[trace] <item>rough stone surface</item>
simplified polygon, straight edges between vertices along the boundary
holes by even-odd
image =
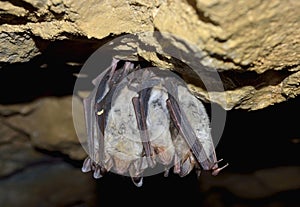
[[[73,124],[72,109],[72,97],[58,98],[51,97],[43,99],[39,99],[31,104],[36,106],[30,113],[26,114],[18,113],[7,117],[4,122],[13,128],[18,130],[29,136],[33,146],[51,151],[59,151],[70,156],[72,159],[85,159],[86,154],[80,144]],[[16,111],[19,106],[19,111],[24,111],[24,106],[21,104],[19,105],[15,105],[10,109]],[[0,106],[0,111],[5,111],[7,112],[10,110],[2,106],[2,110]]]
[[[79,42],[92,40],[102,41],[122,34],[157,31],[171,34],[182,40],[197,51],[186,50],[184,56],[201,55],[193,60],[195,64],[202,64],[208,67],[208,71],[215,67],[219,71],[224,84],[226,99],[224,104],[217,96],[209,97],[199,79],[193,79],[186,77],[196,95],[206,101],[216,102],[228,110],[236,108],[251,110],[261,109],[297,96],[299,92],[299,80],[296,75],[299,70],[300,50],[299,43],[300,35],[299,14],[300,4],[298,0],[284,1],[276,0],[271,2],[258,0],[246,2],[242,1],[234,2],[227,0],[181,0],[171,1],[163,0],[151,1],[141,0],[119,1],[97,0],[88,1],[62,0],[45,0],[41,1],[24,0],[20,1],[7,1],[1,2],[0,41],[0,63],[11,63],[26,62],[43,53],[51,41],[67,40],[71,39]],[[159,43],[153,45],[153,35],[143,38],[144,42],[156,48],[161,47],[162,51],[156,50],[148,51],[138,46],[138,51],[135,55],[143,58],[157,65],[168,67],[174,67],[180,72],[182,63],[186,61],[184,57],[175,62],[167,58],[170,54],[165,51],[166,47]],[[181,41],[173,39],[170,43],[173,48],[181,53],[184,49]]]
[[[248,110],[252,113],[268,110],[281,102],[293,103],[292,99],[299,100],[300,88],[300,1],[296,0],[283,1],[279,0],[267,1],[256,0],[248,1],[213,0],[91,0],[87,1],[69,0],[0,0],[0,178],[0,204],[4,206],[96,206],[89,203],[92,196],[96,196],[91,173],[86,175],[57,158],[67,155],[68,159],[81,160],[87,156],[77,138],[85,137],[82,112],[78,110],[75,133],[72,114],[72,97],[74,78],[88,57],[99,47],[117,38],[123,43],[113,49],[120,58],[145,60],[156,66],[175,70],[180,74],[197,97],[207,102],[214,102],[233,113],[242,109]],[[299,206],[291,195],[299,188],[299,167],[295,165],[299,134],[296,123],[291,117],[297,118],[297,108],[293,107],[293,112],[287,115],[285,110],[279,114],[277,109],[260,117],[256,117],[249,122],[240,117],[236,123],[227,122],[233,130],[241,127],[244,134],[235,133],[232,137],[226,138],[231,147],[226,152],[233,154],[228,161],[232,167],[241,171],[247,167],[254,171],[246,174],[228,172],[216,177],[202,176],[200,181],[201,193],[195,196],[198,205],[200,195],[205,197],[202,202],[203,206],[287,206]],[[118,191],[119,184],[111,185],[111,179],[101,193]],[[216,69],[223,84],[219,88],[217,78],[212,75]],[[274,159],[280,163],[274,162],[276,166],[271,168],[265,166]],[[274,122],[262,118],[275,114]],[[104,58],[109,65],[111,58],[108,53]],[[244,150],[245,145],[251,145],[251,151]],[[263,166],[264,169],[254,169],[253,165]],[[191,192],[188,186],[181,191]],[[82,108],[79,98],[75,103]],[[291,166],[278,167],[288,162]],[[111,200],[107,199],[107,206],[111,206]],[[248,161],[256,162],[249,167]],[[135,38],[126,38],[133,33]],[[258,126],[252,126],[262,119]],[[271,123],[271,128],[267,127],[266,123]],[[126,192],[128,187],[126,182],[124,188]],[[195,75],[201,73],[201,79]],[[261,131],[266,131],[263,137]],[[156,182],[152,187],[157,188]],[[119,195],[123,193],[119,188]],[[286,192],[287,198],[282,196]]]
[[[35,151],[33,149],[28,139],[24,134],[20,133],[6,125],[0,122],[0,158],[1,156],[0,165],[0,177],[9,175],[15,172],[23,169],[29,165],[43,161],[46,161],[46,159],[43,159],[43,156]]]
[[[78,169],[73,167],[69,164],[61,162],[48,164],[42,164],[34,166],[7,178],[4,180],[0,180],[0,202],[2,206],[9,206],[13,207],[22,206],[43,206],[47,207],[58,206],[97,206],[91,203],[95,203],[95,186],[91,177],[81,173]]]

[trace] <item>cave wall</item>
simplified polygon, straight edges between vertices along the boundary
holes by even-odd
[[[0,46],[1,51],[0,58],[1,65],[28,62],[45,52],[51,43],[66,40],[74,40],[73,48],[77,48],[78,54],[73,56],[74,62],[81,63],[85,60],[77,56],[85,57],[91,55],[92,49],[80,51],[81,46],[87,44],[91,41],[96,41],[95,46],[99,46],[109,39],[122,34],[157,31],[171,34],[186,41],[201,51],[201,60],[196,60],[196,64],[202,64],[208,67],[217,69],[223,81],[226,95],[226,103],[220,103],[225,109],[240,108],[252,110],[261,109],[273,104],[281,102],[299,95],[299,37],[300,31],[298,10],[300,6],[298,0],[284,1],[253,1],[249,2],[220,0],[204,1],[199,0],[175,1],[109,1],[105,0],[77,1],[73,0],[57,1],[46,0],[38,1],[23,0],[21,1],[1,1],[1,24],[0,28],[1,40]],[[175,69],[180,67],[180,63],[169,61],[166,53],[161,53],[158,58],[157,51],[146,51],[142,48],[138,48],[136,55],[145,59],[155,65]],[[187,78],[191,89],[204,100],[218,102],[218,98],[211,100],[203,88],[197,84],[197,80],[193,82]],[[159,49],[159,41],[154,42],[151,34],[142,38],[144,42]],[[175,50],[182,51],[190,49],[176,41],[169,42]],[[69,48],[59,50],[63,54],[54,61],[66,60],[64,56],[68,56]]]
[[[206,103],[215,103],[228,113],[224,136],[219,146],[219,152],[228,159],[232,166],[228,173],[213,180],[206,176],[200,181],[203,199],[202,204],[223,206],[226,199],[219,194],[221,188],[232,199],[239,198],[238,202],[245,203],[252,199],[265,198],[259,205],[274,201],[267,200],[274,195],[277,204],[296,196],[277,193],[282,191],[287,192],[294,192],[300,185],[296,154],[299,144],[299,133],[297,124],[290,117],[297,118],[300,89],[300,18],[299,14],[300,2],[296,0],[283,1],[277,0],[268,1],[192,0],[158,0],[154,1],[140,0],[115,1],[111,0],[91,0],[87,1],[67,0],[8,0],[0,2],[0,151],[1,158],[0,165],[0,195],[10,195],[5,191],[10,189],[13,195],[24,196],[19,200],[9,199],[5,196],[0,197],[0,203],[8,203],[17,206],[21,203],[33,204],[46,202],[45,206],[56,206],[88,204],[99,200],[94,194],[98,187],[104,196],[114,191],[121,181],[114,177],[117,181],[113,184],[110,176],[99,188],[90,175],[82,175],[79,169],[86,154],[79,142],[73,125],[72,114],[72,95],[76,76],[89,56],[101,46],[123,35],[136,33],[143,45],[131,43],[137,49],[133,56],[148,62],[152,65],[174,70],[181,74],[194,94]],[[209,74],[211,70],[217,70],[223,83],[224,90],[208,92],[199,79],[192,77],[190,65],[201,65],[205,73]],[[22,190],[16,191],[17,184],[25,188],[45,192],[36,196],[25,195]],[[182,55],[182,59],[173,59],[165,48],[165,44]],[[176,179],[172,181],[184,188],[189,187]],[[29,182],[32,174],[38,177],[37,182]],[[241,129],[252,133],[241,134],[234,129]],[[245,150],[246,145],[252,147],[256,152]],[[188,194],[194,196],[189,202],[196,201],[198,195]],[[221,95],[227,97],[225,102],[220,100]],[[53,192],[57,192],[52,198],[46,197]],[[289,178],[286,183],[281,174]],[[116,50],[122,53],[124,49],[120,47]],[[49,187],[49,191],[43,191],[44,186]],[[178,191],[185,195],[191,192]],[[126,189],[127,183],[119,189]],[[236,187],[235,182],[243,183]],[[267,127],[266,123],[270,123],[272,127]],[[282,156],[277,154],[282,149]],[[66,180],[65,174],[71,175]],[[206,197],[207,192],[214,192]],[[108,188],[105,193],[102,187]],[[46,182],[47,178],[54,182]],[[63,182],[61,186],[54,184]]]

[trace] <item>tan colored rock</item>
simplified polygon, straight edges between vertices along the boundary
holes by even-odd
[[[0,177],[8,176],[25,168],[28,166],[44,161],[48,161],[50,157],[47,157],[35,151],[32,146],[26,134],[24,134],[12,128],[1,120],[0,121],[0,158],[1,156],[0,163]]]
[[[232,60],[235,64],[249,67],[248,70],[254,70],[261,73],[269,69],[280,69],[284,66],[290,66],[299,64],[299,38],[299,30],[300,28],[298,11],[300,7],[299,1],[295,0],[285,2],[277,0],[270,2],[252,1],[247,3],[242,1],[238,2],[233,2],[228,0],[212,1],[214,3],[208,4],[204,1],[198,0],[197,5],[198,11],[204,11],[206,17],[210,19],[222,28],[222,33],[217,34],[217,36],[212,38],[206,44],[213,53],[217,53],[223,57]],[[217,52],[222,50],[223,53]]]
[[[80,32],[76,28],[76,26],[73,22],[73,13],[68,14],[68,10],[64,7],[62,2],[44,0],[42,1],[35,1],[27,0],[25,1],[20,1],[18,4],[14,5],[8,2],[0,2],[0,6],[4,8],[0,13],[1,16],[9,16],[9,17],[1,19],[0,32],[0,62],[9,63],[28,62],[33,58],[41,54],[45,46],[41,48],[41,44],[39,44],[39,38],[46,40],[57,40],[66,39],[65,35],[69,33],[70,34],[76,35]]]
[[[6,144],[4,144],[0,145],[0,153],[1,157],[0,164],[0,177],[8,176],[25,168],[31,165],[38,164],[36,163],[42,162],[46,162],[50,160],[50,158],[43,155],[43,154],[36,152],[28,141],[26,142],[17,142]]]
[[[287,77],[282,83],[283,87],[283,94],[287,96],[293,98],[300,94],[300,87],[299,89],[300,83],[299,84],[300,76],[300,71],[298,71]]]
[[[37,108],[38,104],[37,102],[32,102],[30,103],[18,104],[0,105],[0,115],[3,116],[10,116],[18,114],[22,115],[26,115],[32,112]]]
[[[25,0],[15,4],[8,2],[0,2],[3,9],[0,14],[10,18],[3,18],[0,27],[0,61],[4,63],[11,63],[26,62],[43,53],[50,41],[68,40],[84,42],[92,39],[105,42],[110,38],[123,34],[155,31],[171,35],[158,38],[156,43],[151,35],[140,34],[142,41],[156,49],[148,52],[149,47],[142,47],[138,44],[136,56],[141,57],[157,66],[172,66],[185,76],[187,82],[193,86],[193,90],[198,97],[205,97],[206,101],[216,102],[228,110],[236,108],[251,110],[261,109],[273,104],[281,102],[299,95],[299,80],[298,76],[300,55],[300,19],[299,14],[300,2],[296,0],[285,1],[275,0],[270,2],[257,0],[249,1],[211,0],[177,0],[173,1],[161,0],[152,1],[140,0],[121,1],[101,0],[82,1],[72,0],[45,0],[41,1]],[[199,79],[187,77],[185,73],[191,73],[187,68],[182,68],[182,64],[186,62],[187,57],[191,60],[193,65],[203,64],[208,72],[216,67],[224,83],[225,92],[219,94],[228,96],[224,104],[219,96],[211,100],[201,84]],[[184,55],[175,61],[166,51],[171,46],[172,50]],[[170,45],[164,45],[163,38],[168,39]],[[272,83],[272,79],[278,80]],[[214,85],[214,79],[210,82]],[[44,41],[42,45],[40,41]]]
[[[15,6],[12,4],[8,2],[5,2],[1,1],[0,3],[0,7],[1,9],[0,14],[8,15],[9,16],[10,14],[10,20],[14,18],[12,17],[24,17],[27,13],[26,9],[25,9],[21,7]]]
[[[79,142],[73,123],[72,108],[72,97],[68,96],[70,97],[60,98],[51,97],[37,100],[35,103],[36,107],[31,113],[25,115],[23,114],[19,114],[6,118],[5,122],[15,128],[22,131],[26,134],[28,134],[31,141],[34,146],[51,151],[60,151],[68,155],[74,159],[85,159],[86,154]],[[21,104],[20,107],[24,107]]]
[[[76,11],[77,15],[76,23],[80,31],[81,31],[90,38],[94,38],[101,39],[106,37],[110,35],[110,34],[117,35],[124,33],[132,33],[146,31],[151,31],[154,29],[152,25],[152,11],[156,4],[152,1],[143,0],[135,1],[110,1],[106,0],[100,1],[99,0],[81,1],[67,0],[66,2],[72,10]]]
[[[185,39],[201,48],[208,55],[202,60],[202,64],[212,67],[216,67],[220,72],[224,70],[238,70],[242,73],[248,71],[255,71],[257,78],[267,70],[281,70],[283,78],[286,72],[299,70],[298,66],[300,58],[300,30],[298,10],[300,9],[300,5],[298,1],[285,2],[281,1],[263,2],[259,1],[243,2],[234,2],[225,0],[221,1],[203,1],[199,0],[189,4],[183,2],[175,1],[171,3],[162,5],[154,20],[155,26],[159,31],[165,31],[176,35]],[[250,87],[254,87],[249,94],[245,88],[250,86],[240,87],[238,83],[230,89],[225,91],[227,103],[215,101],[227,109],[240,108],[251,110],[255,110],[264,108],[270,105],[284,101],[290,97],[295,97],[295,92],[298,89],[294,89],[292,95],[281,94],[282,91],[286,91],[285,85],[281,83],[288,80],[284,80],[274,85],[266,85],[262,88],[257,89],[256,85],[265,83],[262,82]],[[196,86],[192,90],[201,97],[208,96],[203,90]],[[269,73],[269,79],[277,78],[273,73]],[[233,80],[237,77],[228,75],[226,79]],[[234,93],[236,98],[231,98]],[[250,80],[253,77],[247,76]],[[299,84],[300,79],[296,80]]]
[[[1,31],[1,28],[0,30],[0,61],[3,62],[12,63],[28,61],[34,57],[40,54],[40,53],[37,47],[36,49],[35,43],[31,37],[23,31],[22,30],[22,35],[14,33],[14,32],[10,33],[7,31]]]

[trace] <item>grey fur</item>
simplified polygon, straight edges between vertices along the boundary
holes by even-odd
[[[167,170],[173,165],[173,171],[183,177],[190,173],[195,166],[200,174],[200,169],[213,171],[214,176],[223,168],[218,168],[214,145],[211,135],[211,130],[209,124],[209,118],[201,101],[194,97],[185,85],[172,77],[166,75],[167,73],[157,68],[144,68],[139,70],[139,67],[134,68],[132,63],[126,62],[122,68],[117,68],[118,61],[114,59],[111,67],[107,69],[96,78],[93,82],[96,87],[84,101],[85,115],[88,136],[89,156],[85,161],[82,168],[82,172],[94,171],[94,177],[98,178],[102,177],[104,171],[113,171],[119,174],[124,175],[129,174],[136,186],[140,187],[142,184],[143,172],[150,167],[154,167],[159,163],[163,164]],[[142,101],[147,101],[146,105],[138,105],[134,106],[132,100],[136,97],[140,97],[140,91],[147,87],[151,89],[149,94],[144,97]],[[140,115],[135,112],[146,110],[145,122],[147,131],[140,133],[137,120],[142,119]],[[145,146],[149,146],[150,150],[145,155]],[[103,135],[100,129],[101,122],[104,126]],[[147,136],[149,140],[144,140],[143,134]],[[99,85],[104,88],[98,88]]]

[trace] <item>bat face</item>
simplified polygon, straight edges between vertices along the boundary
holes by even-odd
[[[170,73],[154,67],[145,68],[135,67],[133,63],[127,62],[123,64],[114,58],[111,66],[93,80],[95,88],[84,101],[85,117],[88,140],[89,157],[83,162],[82,172],[94,171],[94,178],[101,178],[105,172],[111,171],[121,175],[129,175],[136,186],[142,186],[143,173],[148,168],[154,168],[159,165],[164,165],[167,173],[172,166],[173,172],[182,177],[190,173],[195,167],[199,173],[200,169],[211,170],[213,175],[217,175],[225,166],[219,169],[209,125],[209,118],[202,103],[190,93],[184,83],[169,75]]]

